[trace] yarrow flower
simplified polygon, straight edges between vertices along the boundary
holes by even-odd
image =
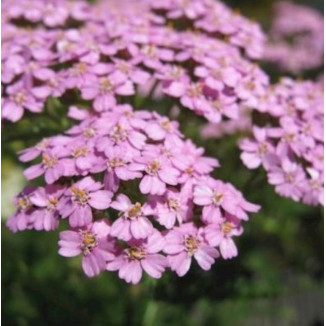
[[[107,0],[91,5],[83,1],[55,1],[5,0],[3,6],[3,74],[2,81],[3,127],[28,117],[27,111],[48,114],[52,122],[64,113],[68,121],[57,135],[48,136],[35,145],[19,152],[19,159],[27,165],[23,175],[29,180],[45,181],[39,188],[28,186],[14,199],[18,211],[8,219],[7,226],[13,232],[32,229],[50,231],[66,226],[59,236],[59,255],[66,257],[81,256],[83,272],[91,278],[105,271],[117,271],[119,277],[129,283],[136,284],[141,281],[144,272],[153,278],[159,278],[169,269],[181,276],[187,274],[194,259],[203,270],[208,271],[217,259],[233,259],[238,253],[235,237],[240,236],[250,213],[258,212],[260,206],[248,202],[240,191],[231,184],[212,177],[211,173],[220,165],[218,159],[205,156],[205,151],[183,135],[178,122],[171,120],[174,114],[161,115],[160,99],[167,96],[177,111],[188,109],[216,126],[234,124],[236,129],[243,124],[243,118],[252,111],[271,115],[272,125],[252,127],[255,139],[241,141],[242,159],[251,169],[261,166],[267,169],[269,179],[281,194],[313,204],[321,201],[323,171],[321,159],[323,136],[320,84],[294,82],[287,79],[276,86],[270,86],[268,75],[251,60],[262,56],[265,37],[258,24],[246,19],[218,1],[212,0],[177,1],[125,0]]]
[[[118,271],[119,277],[134,284],[141,280],[143,270],[152,278],[159,278],[166,269],[171,269],[181,276],[189,270],[192,255],[204,270],[208,270],[219,256],[227,259],[235,256],[237,252],[232,237],[240,232],[228,232],[218,241],[214,240],[214,232],[221,229],[221,224],[226,220],[233,220],[234,230],[241,229],[241,222],[248,219],[247,212],[258,212],[258,206],[248,203],[234,187],[221,181],[212,179],[209,174],[218,164],[217,160],[203,156],[204,150],[195,146],[191,141],[185,139],[178,129],[178,124],[158,114],[145,111],[133,111],[131,106],[118,106],[101,113],[91,110],[82,120],[63,135],[50,137],[37,145],[22,151],[20,157],[22,161],[30,161],[50,153],[59,153],[52,168],[61,163],[63,173],[55,174],[56,180],[43,176],[48,185],[43,188],[28,188],[17,197],[18,212],[8,220],[7,225],[13,231],[28,229],[44,230],[48,231],[56,229],[62,220],[68,218],[70,229],[60,232],[59,254],[68,257],[81,255],[83,269],[87,276],[94,276],[105,270]],[[76,157],[71,158],[71,153],[83,153],[82,148],[90,149],[92,157],[90,165],[78,165],[71,175],[71,167],[77,165]],[[173,125],[173,132],[163,132],[158,138],[149,131],[151,126],[163,125]],[[36,167],[40,175],[47,166],[42,163]],[[98,131],[85,138],[84,129]],[[28,167],[24,175],[31,176],[30,169],[35,167]],[[174,241],[179,241],[178,250],[173,249],[177,245]],[[126,138],[132,134],[137,138]],[[178,240],[173,237],[178,233]]]
[[[15,122],[24,117],[26,111],[39,113],[47,108],[47,100],[51,98],[61,99],[73,91],[77,91],[83,100],[90,101],[94,109],[99,112],[109,110],[119,103],[119,98],[126,96],[133,96],[137,90],[145,89],[146,85],[155,86],[151,94],[156,94],[155,90],[180,101],[180,104],[214,123],[227,119],[239,119],[239,110],[249,102],[238,90],[250,87],[251,105],[257,105],[257,89],[265,89],[268,83],[268,77],[250,61],[262,56],[265,37],[258,24],[252,22],[237,14],[222,3],[212,0],[190,2],[180,1],[155,1],[143,0],[135,2],[127,0],[117,3],[112,0],[107,0],[95,5],[90,5],[85,1],[54,1],[50,3],[22,0],[6,0],[4,4],[2,15],[5,33],[2,42],[5,54],[2,59],[3,107],[2,119]],[[162,121],[154,137],[162,137],[164,132],[173,133],[174,126]],[[175,28],[173,24],[187,18],[190,29]],[[18,20],[25,20],[33,25],[26,34],[26,28],[14,23]],[[70,28],[71,21],[78,27]],[[111,13],[111,5],[116,9]],[[110,12],[109,17],[103,13]]]
[[[59,254],[65,257],[73,257],[81,254],[83,256],[82,261],[82,266],[86,275],[90,277],[97,275],[106,268],[106,262],[109,260],[114,259],[115,245],[110,236],[110,226],[108,225],[106,220],[99,220],[89,224],[85,227],[74,230],[64,231],[60,232],[59,248]]]
[[[275,190],[279,195],[291,198],[295,201],[301,201],[310,205],[323,205],[323,192],[324,184],[323,180],[324,170],[323,164],[324,158],[319,148],[323,148],[324,137],[323,132],[324,128],[323,121],[323,86],[321,82],[300,82],[284,77],[279,84],[270,89],[268,98],[263,99],[258,111],[264,114],[268,114],[273,122],[273,126],[268,125],[259,127],[253,126],[253,139],[247,138],[241,140],[239,146],[242,151],[241,158],[244,164],[250,169],[254,169],[262,165],[267,172],[268,182],[275,186]]]
[[[267,61],[278,65],[281,70],[296,73],[317,68],[323,64],[324,48],[324,22],[322,14],[310,7],[293,3],[289,1],[277,1],[274,6],[275,15],[273,19],[270,34],[270,40],[265,49],[263,57]]]

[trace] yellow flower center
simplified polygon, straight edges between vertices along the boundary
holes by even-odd
[[[295,182],[294,181],[294,177],[292,173],[288,172],[289,173],[285,173],[285,178],[286,182],[291,183]]]
[[[125,62],[118,62],[117,67],[118,65],[118,67],[123,73],[128,74],[129,74],[130,70],[130,66]]]
[[[309,182],[311,186],[314,190],[317,190],[322,187],[322,185],[320,181],[315,179],[310,180]]]
[[[112,92],[113,88],[113,86],[109,79],[104,77],[100,79],[100,93],[103,94]]]
[[[159,171],[160,167],[160,161],[158,159],[154,159],[147,167],[146,172],[151,175],[153,175],[157,173]]]
[[[283,138],[284,138],[285,141],[290,142],[295,141],[296,138],[296,134],[294,133],[289,133],[285,134]]]
[[[49,155],[47,154],[43,154],[42,159],[42,161],[45,166],[49,168],[51,168],[56,165],[58,161],[56,157],[54,156]]]
[[[97,245],[97,239],[94,233],[91,232],[86,230],[81,230],[83,231],[80,231],[81,240],[82,240],[81,248],[83,252],[84,255],[88,255]]]
[[[213,202],[218,205],[221,204],[221,203],[223,199],[223,194],[221,193],[215,193],[213,197]]]
[[[203,86],[202,83],[195,83],[197,84],[190,85],[188,89],[187,90],[187,94],[191,97],[198,97],[202,95]]]
[[[153,58],[156,56],[156,47],[154,45],[150,44],[151,45],[147,45],[142,48],[143,55],[144,54],[148,56],[148,57]]]
[[[84,157],[86,156],[88,151],[86,146],[79,146],[81,147],[76,147],[72,152],[72,156],[76,158],[80,157]]]
[[[193,174],[194,170],[195,169],[191,166],[187,167],[186,171],[185,169],[186,174],[191,175]]]
[[[14,99],[15,103],[19,105],[21,105],[25,102],[26,96],[24,91],[22,91],[18,92],[16,95],[15,93]]]
[[[86,73],[87,69],[87,65],[86,64],[81,62],[81,63],[76,64],[72,69],[72,75],[75,76],[80,76]]]
[[[259,154],[263,155],[267,153],[268,151],[268,144],[265,142],[261,142],[259,145],[259,146],[258,150]]]
[[[136,247],[132,247],[128,249],[127,248],[127,252],[128,258],[129,258],[133,260],[141,260],[145,258],[146,257],[146,253],[144,249],[142,248]]]
[[[174,79],[178,79],[182,74],[183,71],[181,67],[179,66],[173,66],[171,70],[168,73],[168,75]]]
[[[141,211],[142,206],[138,201],[136,204],[131,207],[128,211],[128,217],[131,218],[137,216]]]
[[[185,243],[186,249],[189,254],[194,254],[197,250],[200,244],[200,240],[196,237],[191,235],[185,238]]]
[[[58,203],[58,199],[55,197],[50,197],[48,201],[48,209],[55,209]]]
[[[113,158],[108,161],[108,166],[109,168],[114,167],[124,166],[126,163],[123,159],[119,158]]]
[[[89,195],[86,191],[73,186],[70,188],[73,196],[72,195],[73,200],[83,205],[87,203],[89,199]]]
[[[233,229],[233,224],[229,222],[224,222],[226,223],[222,223],[221,228],[222,232],[226,235],[230,234]]]
[[[169,119],[166,118],[164,119],[159,123],[161,124],[162,128],[169,132],[171,131],[171,124],[169,120]]]
[[[32,205],[28,197],[26,196],[22,196],[24,197],[20,197],[17,201],[17,205],[21,210],[25,210],[31,207]]]
[[[176,199],[170,198],[172,199],[169,199],[167,203],[168,203],[168,206],[171,210],[176,211],[179,209],[180,205],[178,200]]]
[[[117,143],[118,142],[123,141],[127,138],[128,134],[128,133],[121,124],[117,124],[113,129],[110,134],[111,139],[115,142]]]
[[[87,138],[91,138],[95,136],[95,131],[94,129],[89,127],[90,128],[85,128],[83,131],[83,136]]]

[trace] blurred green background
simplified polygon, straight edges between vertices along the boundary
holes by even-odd
[[[207,155],[218,157],[222,167],[216,170],[215,176],[231,182],[245,193],[246,198],[262,206],[261,212],[253,215],[249,223],[245,223],[245,234],[237,240],[240,256],[230,261],[218,260],[210,272],[204,272],[194,264],[190,272],[182,279],[168,272],[159,282],[146,277],[138,286],[129,286],[114,273],[104,273],[93,279],[88,279],[82,272],[79,258],[65,259],[57,254],[57,244],[58,232],[48,233],[28,231],[11,235],[4,225],[4,221],[13,211],[11,200],[25,183],[22,173],[23,166],[17,161],[15,151],[27,145],[31,145],[53,130],[65,130],[69,122],[65,121],[58,127],[56,116],[60,118],[60,113],[51,111],[50,104],[48,117],[53,125],[43,117],[33,118],[33,133],[26,139],[25,130],[29,130],[28,122],[23,121],[10,130],[3,129],[2,166],[2,321],[4,326],[42,326],[75,325],[100,326],[104,325],[181,326],[220,326],[279,326],[318,326],[323,324],[323,208],[309,207],[277,196],[267,182],[263,170],[249,171],[241,164],[235,136],[227,136],[220,140],[203,140],[199,137],[198,126],[203,121],[186,112],[182,114],[182,131],[199,145],[205,147]],[[267,27],[270,19],[272,1],[233,0],[226,3],[239,9],[246,15],[260,21]],[[322,9],[322,1],[305,1],[310,5]]]

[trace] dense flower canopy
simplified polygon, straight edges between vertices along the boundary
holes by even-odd
[[[230,184],[212,178],[209,173],[220,164],[216,159],[203,156],[203,150],[184,138],[178,129],[178,124],[158,114],[145,111],[134,111],[130,105],[118,105],[103,113],[92,112],[64,134],[45,139],[34,147],[23,150],[20,154],[20,159],[25,162],[40,158],[40,162],[26,169],[23,173],[27,179],[33,179],[43,175],[47,186],[35,188],[26,187],[16,199],[17,213],[9,219],[7,225],[14,232],[26,229],[55,230],[62,219],[68,219],[71,230],[60,232],[60,254],[67,257],[83,254],[83,269],[88,276],[97,275],[102,269],[119,270],[119,275],[128,282],[137,283],[141,277],[141,267],[153,278],[159,277],[168,265],[181,276],[187,272],[193,255],[201,267],[207,271],[219,254],[216,248],[220,248],[221,256],[225,259],[237,256],[237,249],[232,238],[242,233],[242,221],[248,220],[247,212],[256,212],[260,207],[246,201],[240,192]],[[81,111],[75,108],[71,113],[75,118],[81,118]],[[153,133],[153,128],[162,131]],[[124,269],[130,269],[131,275]],[[162,248],[167,255],[162,254]]]
[[[73,90],[79,90],[82,100],[93,101],[94,109],[100,112],[110,109],[117,103],[117,96],[133,96],[138,89],[143,92],[157,82],[160,93],[179,100],[179,104],[189,109],[215,123],[220,122],[223,116],[232,119],[238,119],[244,106],[255,107],[268,82],[267,75],[241,53],[243,49],[248,58],[258,58],[262,53],[264,38],[258,24],[251,22],[220,3],[212,0],[202,1],[104,1],[94,6],[81,1],[5,1],[3,7],[3,38],[2,79],[4,96],[2,118],[14,122],[20,120],[26,111],[37,113],[42,112],[49,97],[61,98]],[[22,25],[14,23],[18,20],[26,23]]]
[[[280,1],[275,3],[275,14],[270,33],[271,39],[264,52],[264,59],[268,61],[276,64],[284,71],[288,71],[294,73],[299,73],[303,71],[320,67],[323,63],[324,53],[324,21],[323,17],[317,10],[301,5],[286,1]]]
[[[323,86],[322,82],[296,81],[285,77],[280,83],[272,88],[259,108],[260,112],[268,115],[270,119],[257,119],[260,125],[253,125],[253,139],[244,139],[239,143],[242,151],[241,159],[248,168],[253,169],[262,165],[268,172],[268,182],[275,186],[276,192],[282,196],[289,197],[296,201],[302,200],[306,204],[315,205],[324,203],[324,151],[323,147],[324,139],[324,103]]]
[[[23,172],[27,180],[39,180],[38,187],[27,185],[15,199],[17,210],[6,223],[11,231],[34,230],[54,231],[61,225],[67,228],[59,234],[59,254],[66,257],[82,255],[82,267],[87,276],[94,276],[105,270],[118,271],[119,277],[130,283],[139,283],[144,272],[158,279],[168,267],[181,277],[187,273],[194,258],[202,269],[209,270],[216,259],[231,259],[239,254],[233,238],[242,235],[244,222],[261,207],[247,201],[241,192],[229,183],[213,177],[211,172],[219,166],[218,159],[204,156],[204,149],[197,146],[180,131],[178,122],[171,119],[157,112],[155,107],[149,110],[142,99],[169,99],[169,106],[182,110],[187,109],[210,122],[205,134],[219,135],[239,130],[252,130],[254,139],[243,139],[240,144],[244,164],[251,169],[262,165],[268,172],[268,180],[281,195],[313,205],[322,204],[323,170],[321,155],[323,144],[322,84],[284,79],[277,85],[271,85],[268,76],[255,62],[264,53],[265,37],[260,26],[215,0],[131,1],[102,0],[93,5],[83,1],[50,1],[8,0],[3,3],[2,68],[2,121],[4,129],[36,114],[44,113],[53,101],[66,109],[66,116],[74,123],[63,133],[54,134],[19,152],[19,160],[29,166]],[[250,119],[253,113],[270,117],[266,124]]]

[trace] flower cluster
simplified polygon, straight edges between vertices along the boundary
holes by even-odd
[[[298,73],[302,71],[317,68],[321,66],[323,62],[324,52],[324,24],[323,17],[318,11],[306,6],[296,4],[286,1],[280,1],[275,4],[275,14],[270,33],[271,40],[267,45],[264,54],[264,59],[270,62],[277,64],[282,70],[294,73]]]
[[[152,277],[159,278],[165,269],[170,268],[181,277],[188,272],[193,257],[202,269],[208,270],[218,257],[228,259],[237,256],[237,249],[233,237],[242,234],[242,221],[248,220],[248,212],[257,212],[260,207],[246,201],[241,193],[230,184],[212,178],[209,173],[220,164],[216,159],[203,156],[203,149],[197,147],[189,140],[184,139],[178,128],[178,124],[158,114],[145,111],[134,111],[129,104],[115,106],[106,112],[87,111],[74,107],[70,108],[69,115],[82,121],[63,134],[45,139],[35,146],[20,151],[20,160],[24,162],[41,160],[24,171],[25,177],[30,180],[43,175],[46,186],[35,188],[28,186],[16,197],[17,212],[7,221],[7,225],[13,232],[29,229],[50,231],[56,229],[63,220],[68,220],[69,229],[60,233],[59,254],[66,257],[82,255],[83,270],[89,276],[98,275],[102,270],[118,271],[120,278],[132,283],[139,283],[143,270]]]
[[[77,93],[82,101],[86,101],[99,112],[109,110],[118,102],[120,98],[134,96],[137,90],[141,92],[153,86],[157,88],[157,92],[171,97],[180,105],[187,108],[204,117],[213,123],[219,123],[223,118],[232,119],[240,119],[240,110],[243,106],[256,107],[268,84],[268,76],[249,59],[261,56],[264,43],[264,36],[258,24],[248,20],[219,2],[214,0],[178,1],[125,0],[121,1],[107,0],[92,6],[83,1],[66,1],[60,0],[46,1],[10,0],[3,3],[3,32],[2,45],[4,54],[2,58],[2,119],[15,122],[21,119],[26,111],[37,113],[43,111],[49,98],[72,98]]]
[[[324,121],[323,86],[321,82],[305,82],[295,81],[289,78],[283,78],[280,83],[274,86],[262,102],[260,106],[261,117],[257,120],[258,125],[253,126],[253,139],[246,138],[239,143],[242,151],[241,158],[244,164],[250,169],[254,169],[262,165],[268,175],[268,182],[274,186],[277,193],[282,196],[291,198],[296,201],[301,201],[310,205],[323,205],[324,153],[323,145],[324,141]],[[269,119],[265,120],[267,115]]]

